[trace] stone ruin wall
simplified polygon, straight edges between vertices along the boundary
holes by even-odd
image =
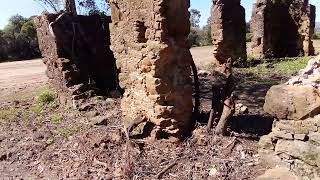
[[[75,100],[81,100],[97,93],[104,94],[109,91],[117,88],[117,77],[114,57],[110,48],[110,35],[108,23],[103,24],[99,16],[80,16],[74,17],[68,14],[64,13],[62,14],[50,14],[37,17],[35,21],[39,42],[40,49],[43,57],[43,61],[47,67],[46,73],[52,83],[59,92],[59,98],[62,103],[68,103]]]
[[[252,47],[253,55],[257,58],[272,58],[304,56],[314,55],[314,49],[312,41],[312,36],[314,32],[315,24],[315,6],[309,4],[308,0],[287,0],[285,4],[280,2],[276,3],[272,0],[257,0],[254,6],[251,24],[251,32],[253,33],[252,42]]]
[[[247,58],[246,45],[246,30],[245,13],[245,9],[241,5],[239,0],[221,0],[219,1],[214,1],[214,5],[212,9],[212,23],[212,30],[213,48],[214,60],[216,64],[221,65],[225,64],[228,59],[232,60],[234,65],[240,65],[245,62]]]
[[[299,75],[292,78],[286,84],[274,86],[268,91],[266,98],[266,102],[264,106],[264,110],[278,119],[273,124],[272,132],[268,135],[262,137],[259,143],[260,145],[260,155],[262,164],[268,167],[274,167],[278,166],[287,168],[294,172],[300,179],[313,179],[320,176],[320,56],[319,56],[309,61],[308,66],[299,73]]]
[[[117,60],[117,66],[120,72],[119,77],[120,85],[125,91],[122,101],[122,110],[127,124],[134,123],[134,121],[139,121],[146,120],[152,124],[151,135],[154,138],[162,138],[173,137],[180,138],[184,131],[188,131],[191,122],[192,110],[193,106],[192,99],[192,82],[190,78],[191,72],[190,66],[192,58],[188,46],[187,39],[190,29],[189,14],[188,9],[190,5],[189,0],[133,0],[129,1],[125,0],[111,0],[112,20],[112,25],[111,29],[112,37],[112,49]]]

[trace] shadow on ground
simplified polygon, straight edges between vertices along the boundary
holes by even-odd
[[[273,75],[267,74],[265,75],[249,73],[236,69],[234,74],[237,82],[235,91],[234,92],[236,103],[240,103],[248,107],[249,113],[243,115],[239,114],[235,114],[230,124],[230,128],[231,132],[242,134],[249,134],[257,136],[265,135],[271,132],[271,130],[274,118],[267,114],[263,110],[263,106],[265,101],[265,97],[267,92],[271,87],[271,86],[283,83],[288,80],[288,77],[279,75],[271,74]],[[200,94],[201,104],[200,108],[202,112],[202,115],[199,121],[201,123],[206,124],[208,120],[211,106],[211,97],[212,99],[211,84],[212,80],[211,77],[200,77],[200,87],[201,91]]]

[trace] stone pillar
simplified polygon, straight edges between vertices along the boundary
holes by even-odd
[[[92,16],[76,16],[66,13],[60,14],[50,14],[37,17],[35,20],[40,49],[43,57],[43,61],[47,67],[46,73],[52,83],[57,90],[60,99],[62,103],[74,102],[77,100],[88,98],[92,94],[98,93],[105,96],[109,91],[117,88],[117,75],[114,56],[110,48],[110,34],[109,29],[110,17],[106,19],[106,23],[103,23],[100,16],[96,15]]]
[[[253,11],[251,25],[251,30],[253,34],[252,43],[253,55],[257,58],[270,58],[277,57],[275,58],[287,57],[306,56],[315,54],[312,42],[312,36],[314,32],[315,24],[315,7],[309,4],[307,0],[290,0],[284,1],[262,0],[257,0],[254,6]]]
[[[188,9],[190,5],[188,0],[115,0],[111,0],[112,20],[112,46],[120,73],[119,75],[120,85],[125,91],[121,107],[126,120],[125,124],[130,124],[136,121],[148,121],[151,125],[151,136],[154,138],[167,138],[171,137],[180,138],[183,133],[188,130],[190,125],[193,105],[192,102],[192,82],[190,78],[191,72],[190,66],[192,58],[188,46],[187,39],[190,29],[189,14]]]
[[[212,23],[212,36],[213,42],[215,63],[218,65],[226,64],[224,63],[229,59],[231,59],[234,65],[240,65],[244,63],[247,58],[246,45],[246,30],[245,13],[245,9],[241,5],[239,0],[217,0],[219,1],[214,1],[214,5],[212,9]]]
[[[300,6],[299,8],[302,13],[304,9],[305,14],[304,12],[301,18],[299,25],[299,33],[301,38],[303,42],[302,44],[305,57],[306,56],[310,56],[315,55],[315,50],[313,44],[312,37],[314,33],[315,29],[316,9],[317,8],[313,5],[308,5],[304,6]]]
[[[267,43],[267,38],[265,34],[265,23],[265,19],[267,11],[267,10],[270,6],[271,1],[265,0],[257,0],[257,1],[254,5],[253,12],[252,10],[252,15],[250,27],[252,34],[251,45],[253,56],[257,58],[265,58],[266,56],[267,50],[268,48],[266,47]]]

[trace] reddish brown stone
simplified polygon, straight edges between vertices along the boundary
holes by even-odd
[[[190,5],[188,0],[129,0],[111,0],[112,18],[113,23],[111,28],[112,36],[112,45],[120,72],[119,76],[121,87],[125,89],[125,93],[122,102],[122,109],[126,123],[131,123],[140,116],[145,117],[156,126],[153,129],[152,133],[156,138],[179,137],[189,128],[191,122],[192,108],[192,86],[190,77],[191,73],[190,65],[192,58],[188,46],[187,39],[190,29],[189,14],[188,9]]]
[[[97,90],[104,95],[109,90],[117,89],[117,76],[114,57],[112,52],[109,47],[110,43],[110,36],[108,24],[110,20],[106,23],[102,23],[100,16],[77,16],[75,17],[66,13],[61,14],[50,14],[37,17],[35,21],[36,22],[38,38],[41,52],[42,52],[43,60],[47,67],[46,73],[50,80],[55,86],[59,92],[59,96],[68,96],[69,101],[72,94],[78,96],[91,90]]]
[[[228,59],[231,59],[234,65],[240,65],[244,63],[247,58],[246,45],[246,32],[245,13],[245,9],[241,5],[239,0],[220,0],[214,3],[212,10],[212,17],[211,21],[212,27],[212,35],[215,61],[218,65],[225,64]]]
[[[254,7],[251,24],[251,30],[253,34],[252,43],[253,55],[258,58],[267,58],[294,57],[303,55],[307,56],[314,55],[314,47],[311,39],[314,32],[315,24],[315,6],[308,4],[308,0],[288,0],[284,1],[264,0],[257,0]]]

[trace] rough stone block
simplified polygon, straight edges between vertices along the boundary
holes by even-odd
[[[187,38],[190,30],[189,13],[188,9],[190,5],[189,0],[156,0],[152,1],[148,0],[111,0],[112,18],[112,48],[114,51],[120,73],[120,85],[125,91],[121,106],[125,121],[131,122],[139,116],[143,116],[147,118],[149,122],[154,124],[151,134],[158,138],[168,138],[172,137],[179,138],[187,131],[190,125],[193,105],[192,100],[191,68],[190,67],[192,58],[189,49]]]
[[[264,110],[268,113],[278,118],[278,119],[299,120],[308,119],[306,118],[312,117],[320,113],[320,100],[319,91],[311,86],[312,87],[306,86],[300,86],[280,85],[271,87],[266,96],[265,101]]]
[[[253,11],[251,25],[251,30],[253,34],[252,43],[253,55],[258,58],[287,57],[294,57],[302,55],[309,56],[314,54],[314,49],[312,41],[312,36],[314,32],[315,24],[315,6],[308,4],[308,1],[298,0],[287,0],[283,1],[265,0],[259,0],[255,5]]]
[[[39,16],[35,20],[40,49],[43,57],[43,61],[47,67],[46,74],[59,92],[59,96],[66,96],[70,98],[60,98],[71,100],[72,96],[83,97],[81,94],[97,89],[103,94],[118,87],[117,82],[117,74],[115,66],[115,60],[112,52],[109,47],[110,45],[110,35],[109,28],[110,18],[104,23],[99,15],[87,16],[77,16],[75,17],[67,13],[63,13],[61,14],[50,14]]]
[[[215,63],[219,65],[225,64],[227,60],[231,59],[234,65],[238,66],[244,64],[247,58],[246,45],[246,32],[245,13],[245,9],[241,5],[239,0],[220,0],[214,5],[212,9],[211,22],[212,27],[213,51]]]

